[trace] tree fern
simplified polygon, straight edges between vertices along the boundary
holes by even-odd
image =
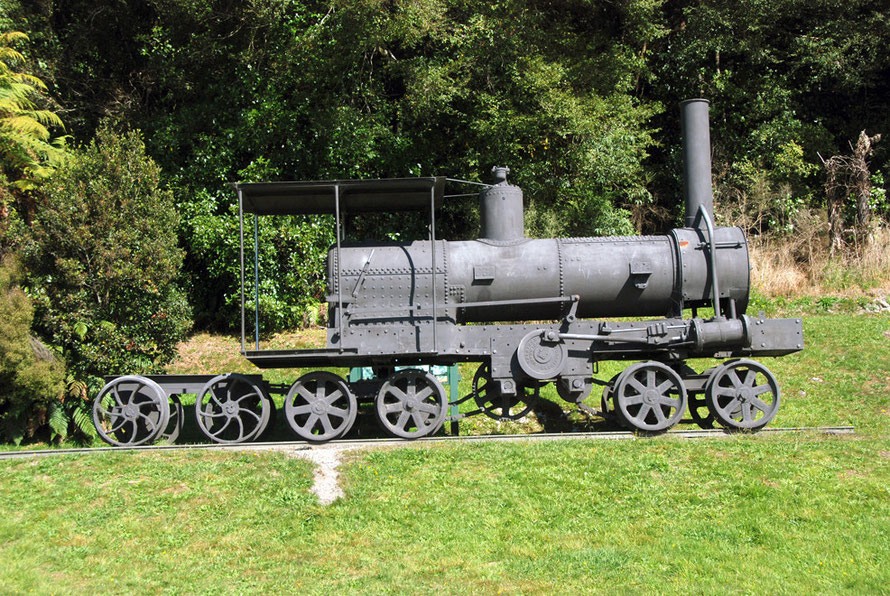
[[[28,40],[27,36],[20,32],[0,33],[0,166],[9,179],[14,180],[13,185],[22,190],[30,190],[39,181],[47,178],[57,166],[64,162],[66,137],[51,138],[50,128],[64,128],[61,119],[51,111],[38,108],[34,101],[47,87],[38,77],[25,73],[17,72],[12,68],[24,61],[23,55],[11,47],[15,43]]]

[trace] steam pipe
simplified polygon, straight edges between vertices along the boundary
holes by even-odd
[[[683,142],[685,217],[685,227],[702,228],[703,222],[699,214],[703,208],[712,222],[714,218],[713,205],[709,125],[709,101],[705,99],[689,99],[681,103],[681,122]]]

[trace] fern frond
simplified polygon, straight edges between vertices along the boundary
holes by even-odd
[[[48,424],[53,434],[53,439],[58,437],[64,440],[68,434],[69,418],[64,409],[60,403],[53,402],[50,406],[48,420]]]
[[[18,63],[24,61],[24,57],[21,53],[9,47],[0,47],[0,60],[9,63]]]
[[[0,33],[0,45],[5,46],[9,46],[18,41],[29,41],[29,37],[25,33],[18,31],[10,31],[8,32]]]
[[[23,114],[6,118],[2,122],[2,127],[17,134],[38,139],[42,141],[48,140],[50,134],[48,129],[36,118],[31,115],[35,112]]]
[[[72,412],[71,418],[77,431],[91,438],[95,438],[97,435],[90,413],[82,408],[77,406]]]

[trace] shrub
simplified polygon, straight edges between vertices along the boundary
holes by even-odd
[[[19,267],[7,257],[0,266],[0,311],[3,315],[0,319],[0,436],[17,443],[27,436],[33,436],[48,423],[56,435],[67,435],[68,419],[63,409],[61,400],[64,388],[64,365],[55,356],[30,334],[33,315],[33,307],[30,299],[17,285],[19,281]]]
[[[150,372],[160,370],[174,355],[176,345],[190,328],[190,310],[177,282],[183,258],[176,239],[178,220],[171,192],[159,188],[159,168],[147,155],[138,132],[116,133],[106,124],[88,146],[76,152],[46,188],[46,200],[38,206],[24,252],[35,302],[36,328],[63,350],[70,369],[81,381],[89,375]]]

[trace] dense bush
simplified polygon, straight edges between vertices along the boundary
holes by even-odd
[[[190,310],[177,282],[183,256],[176,239],[178,220],[171,192],[159,188],[159,169],[147,155],[137,132],[116,133],[106,126],[99,131],[95,140],[74,155],[45,189],[46,199],[36,211],[24,253],[36,309],[36,328],[55,345],[63,348],[69,367],[76,376],[149,372],[159,370],[173,357],[175,347],[190,327]]]
[[[0,265],[0,360],[0,437],[17,443],[27,436],[33,436],[44,426],[49,425],[57,435],[66,435],[68,420],[64,413],[61,400],[64,388],[64,364],[30,334],[33,315],[33,307],[29,298],[18,286],[20,279],[19,269],[11,259],[7,258]]]

